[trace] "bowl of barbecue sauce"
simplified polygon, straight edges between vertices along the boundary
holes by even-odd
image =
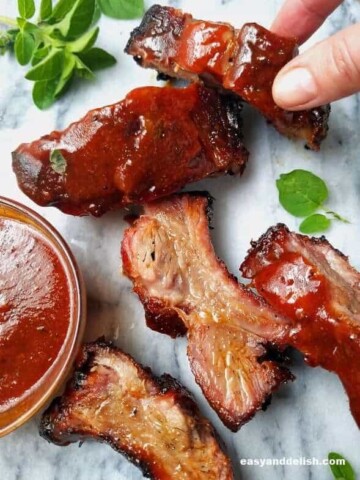
[[[86,298],[81,275],[71,252],[59,233],[46,221],[33,211],[11,200],[0,197],[0,437],[9,433],[23,424],[39,411],[56,392],[67,377],[82,337],[85,322]]]

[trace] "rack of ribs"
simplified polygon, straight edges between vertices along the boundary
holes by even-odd
[[[122,101],[113,105],[91,111],[81,120],[72,124],[62,132],[56,131],[32,143],[20,145],[13,154],[13,167],[20,187],[24,193],[41,206],[55,206],[64,212],[74,215],[88,215],[100,216],[108,210],[153,200],[180,190],[187,184],[209,177],[226,173],[241,174],[249,157],[242,141],[241,102],[235,98],[222,96],[213,90],[197,85],[192,85],[186,88],[170,88],[147,87],[134,90]]]
[[[295,112],[285,111],[276,105],[272,96],[272,85],[277,74],[298,52],[297,39],[280,37],[255,23],[245,24],[239,31],[225,23],[217,23],[194,19],[191,15],[170,7],[154,5],[147,12],[140,26],[133,31],[125,51],[133,57],[143,67],[155,69],[163,75],[193,81],[201,81],[210,86],[218,87],[221,91],[228,90],[237,95],[260,111],[263,116],[281,133],[291,138],[304,139],[311,149],[318,150],[327,133],[330,109],[329,105],[304,111]]]
[[[282,350],[283,340],[287,335],[290,323],[275,312],[260,298],[239,283],[227,270],[224,264],[217,258],[210,240],[208,219],[209,201],[206,196],[182,194],[145,205],[143,214],[125,233],[122,245],[123,271],[133,282],[135,291],[144,305],[148,327],[174,337],[187,333],[188,343],[188,356],[193,373],[205,396],[226,426],[235,432],[260,409],[266,405],[272,392],[292,377],[289,371],[276,361],[282,356],[276,349]]]
[[[102,341],[83,345],[76,364],[75,371],[66,388],[65,393],[54,401],[43,415],[40,428],[41,435],[49,441],[61,446],[91,438],[107,443],[143,470],[145,475],[155,480],[234,480],[231,463],[220,446],[215,432],[209,421],[202,417],[190,394],[169,375],[164,375],[160,378],[153,376],[150,370],[137,363],[128,355],[113,346]]]
[[[308,364],[312,366],[320,366],[338,375],[349,397],[352,414],[360,428],[360,274],[349,263],[347,257],[332,247],[325,238],[313,238],[290,232],[286,226],[280,224],[271,228],[256,242],[252,242],[252,247],[246,259],[240,268],[244,277],[252,280],[252,284],[263,298],[277,311],[285,315],[297,326],[288,337],[287,342],[302,352]]]

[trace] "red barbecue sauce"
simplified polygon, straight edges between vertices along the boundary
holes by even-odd
[[[23,399],[33,386],[43,378],[58,356],[64,343],[70,324],[70,287],[64,267],[58,255],[46,238],[39,233],[31,226],[10,218],[0,218],[0,413],[13,406]]]

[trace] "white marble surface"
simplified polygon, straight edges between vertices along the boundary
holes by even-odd
[[[35,206],[18,190],[11,168],[11,152],[19,143],[32,140],[56,128],[62,128],[92,108],[119,100],[133,87],[156,83],[155,73],[138,68],[133,61],[122,52],[130,31],[138,22],[118,22],[102,18],[99,43],[117,56],[119,64],[111,70],[98,74],[96,82],[81,84],[47,112],[40,112],[33,105],[30,96],[30,83],[23,80],[23,71],[10,56],[0,57],[0,194],[23,202],[41,213],[57,227],[72,247],[85,276],[89,301],[89,317],[86,338],[91,339],[104,334],[159,374],[166,371],[175,376],[193,392],[203,412],[211,418],[225,442],[236,465],[240,458],[284,457],[308,457],[325,458],[330,450],[340,451],[349,458],[360,476],[360,433],[351,416],[343,389],[336,377],[324,371],[306,367],[300,358],[295,358],[293,370],[298,378],[293,384],[280,388],[267,412],[259,414],[235,435],[225,429],[205,401],[190,372],[185,352],[186,344],[182,339],[175,341],[145,328],[143,310],[129,283],[120,273],[119,247],[125,225],[122,212],[112,213],[100,219],[67,217],[54,209],[42,209]],[[251,153],[251,159],[243,178],[223,178],[203,182],[190,188],[208,189],[215,198],[213,239],[218,253],[235,275],[252,238],[256,238],[271,225],[279,221],[285,222],[292,228],[297,228],[297,222],[279,207],[275,185],[278,174],[297,168],[310,169],[326,179],[331,189],[330,207],[351,219],[351,225],[335,224],[327,236],[334,245],[350,256],[351,262],[360,270],[360,232],[359,213],[360,191],[359,131],[360,111],[359,98],[355,96],[334,105],[330,125],[330,134],[319,155],[305,150],[302,145],[292,143],[276,134],[256,113],[246,111],[246,144]],[[139,471],[106,445],[88,442],[79,449],[77,445],[61,448],[50,445],[39,437],[36,419],[0,441],[0,479],[5,480],[139,480],[143,477]],[[174,0],[167,2],[181,7],[199,17],[227,21],[240,25],[247,21],[256,21],[268,27],[282,0]],[[246,480],[326,480],[332,477],[327,467],[248,467],[237,468],[237,477]],[[311,42],[328,35],[345,25],[360,20],[360,3],[354,0],[346,2],[321,29]],[[16,1],[0,0],[0,15],[14,15]]]

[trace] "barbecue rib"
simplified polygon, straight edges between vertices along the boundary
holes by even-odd
[[[187,391],[168,375],[157,378],[152,375],[150,369],[144,368],[118,349],[101,341],[84,345],[78,359],[75,372],[68,384],[65,394],[55,400],[43,416],[40,429],[41,435],[49,441],[62,446],[87,438],[93,438],[107,443],[143,469],[145,475],[156,480],[232,480],[233,476],[231,464],[219,445],[214,429],[208,421],[201,416],[196,405]]]
[[[13,167],[20,187],[24,193],[41,206],[53,205],[68,214],[100,216],[109,209],[152,200],[175,192],[191,182],[222,173],[240,174],[245,166],[248,154],[242,143],[241,104],[237,99],[222,96],[210,89],[193,85],[184,89],[147,87],[133,90],[121,103],[91,111],[80,121],[72,124],[62,132],[54,132],[30,144],[23,144],[13,154]]]
[[[311,238],[291,232],[283,225],[277,225],[269,230],[258,242],[253,242],[248,256],[240,268],[245,278],[253,279],[253,285],[274,309],[285,315],[300,327],[289,336],[288,343],[304,353],[306,361],[312,366],[320,366],[338,374],[349,396],[351,410],[356,421],[360,425],[360,274],[350,266],[346,257],[331,246],[325,238]]]
[[[188,333],[188,355],[193,373],[205,396],[226,426],[235,432],[267,402],[269,395],[292,376],[288,371],[271,359],[269,346],[276,344],[281,345],[288,328],[287,322],[279,315],[274,314],[264,301],[240,284],[230,275],[225,266],[216,256],[210,240],[207,212],[208,202],[207,197],[182,194],[146,205],[144,214],[126,231],[122,246],[123,269],[125,274],[133,281],[134,289],[144,304],[148,326],[155,330],[174,336]]]
[[[293,138],[304,139],[311,149],[318,150],[327,133],[330,108],[329,105],[306,111],[296,112],[284,111],[274,103],[272,95],[273,82],[279,70],[298,53],[296,38],[282,38],[254,23],[245,24],[241,30],[236,30],[229,24],[195,20],[192,16],[174,8],[155,5],[147,11],[140,26],[133,31],[125,51],[134,57],[139,64],[147,68],[153,68],[165,75],[195,81],[200,80],[210,85],[230,90],[255,107],[272,123],[279,132]]]

